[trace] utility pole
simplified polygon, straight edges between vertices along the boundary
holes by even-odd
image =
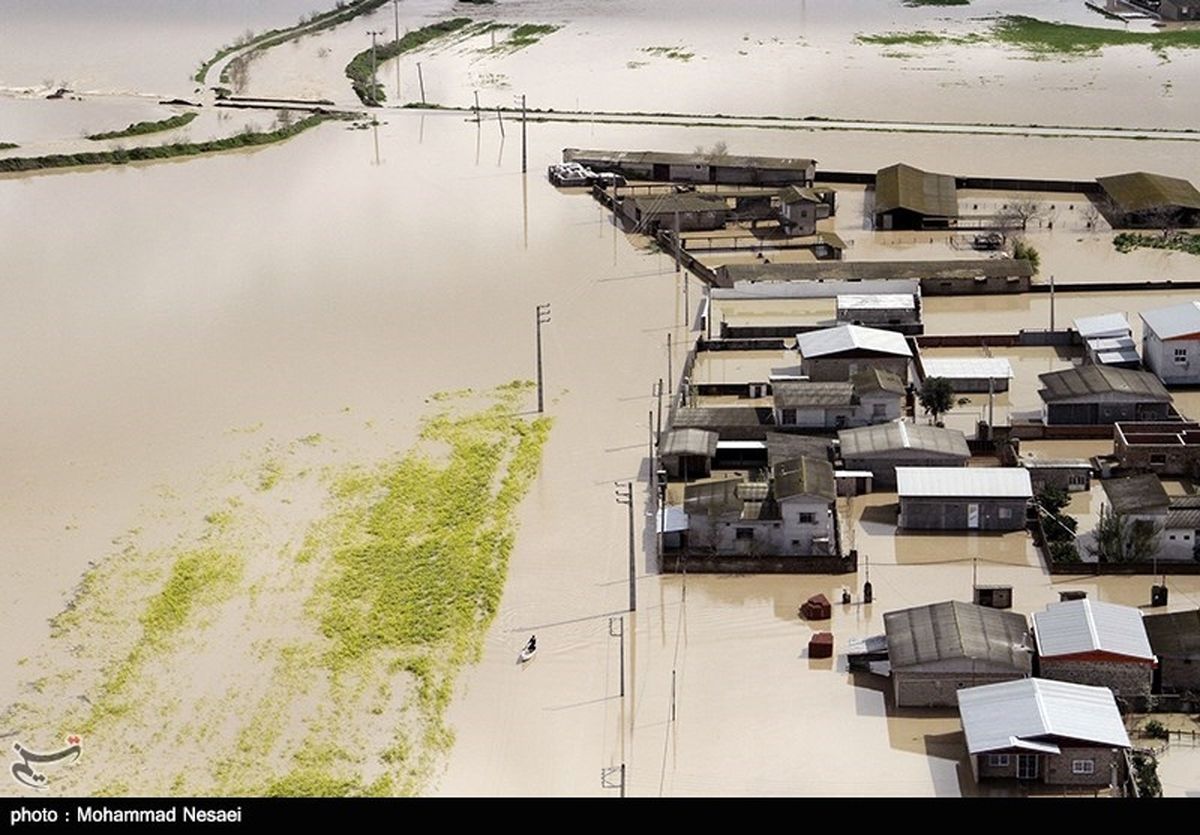
[[[426,105],[426,98],[421,62],[417,62],[416,65],[417,66],[419,83],[422,105]]]
[[[505,131],[503,121],[502,111],[499,105],[497,105],[496,109],[500,134],[502,139],[506,138],[505,137]]]
[[[398,9],[398,0],[393,0],[394,16],[394,26],[395,38],[398,45],[401,38],[401,34],[399,26]],[[396,97],[398,105],[402,103],[401,94],[400,60],[396,60]]]
[[[624,615],[618,618],[614,617],[609,617],[609,636],[619,638],[620,640],[619,663],[620,677],[619,679],[620,685],[619,695],[623,700],[625,697],[625,671],[624,648]],[[614,623],[619,626],[619,631],[613,632]]]
[[[480,123],[480,108],[479,101],[478,92],[476,89],[474,92],[474,106],[475,120],[477,125],[481,124]]]
[[[667,382],[673,385],[672,398],[674,389],[673,372],[672,341],[672,334],[668,330],[667,337],[667,357],[668,373]]]
[[[636,565],[634,543],[633,487],[632,482],[616,483],[615,495],[617,503],[628,505],[628,547],[629,569],[629,608],[631,612],[636,611]]]
[[[522,93],[521,98],[521,116],[522,138],[522,173],[527,173],[527,134],[526,130],[527,118],[526,95]]]
[[[372,72],[370,97],[372,102],[375,106],[379,106],[379,92],[376,71],[377,70],[376,57],[377,36],[386,34],[386,30],[369,30],[367,34],[371,35],[372,41]]]
[[[550,322],[550,304],[537,304],[536,314],[537,382],[537,395],[538,413],[541,414],[544,410],[544,395],[541,329],[542,325]]]
[[[679,211],[674,211],[673,234],[675,269],[677,274],[681,272],[680,217]]]
[[[654,390],[657,398],[656,432],[655,439],[655,445],[656,449],[661,445],[662,425],[662,400],[664,384],[660,377]]]
[[[1055,288],[1054,275],[1051,273],[1050,280],[1050,330],[1053,334],[1055,330]]]

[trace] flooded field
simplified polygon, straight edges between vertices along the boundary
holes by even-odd
[[[525,500],[497,613],[479,658],[444,697],[449,738],[424,739],[416,772],[387,784],[379,760],[351,762],[354,784],[280,782],[285,788],[331,791],[348,785],[443,795],[615,795],[599,772],[626,764],[629,795],[975,795],[954,713],[896,711],[878,680],[850,676],[842,659],[810,660],[796,606],[814,592],[855,594],[829,623],[838,644],[881,631],[883,611],[968,595],[973,581],[1013,585],[1017,611],[1035,611],[1066,587],[1132,606],[1148,602],[1149,578],[1047,578],[1029,536],[896,535],[894,495],[858,497],[840,508],[847,540],[864,558],[856,577],[660,576],[646,519],[646,422],[653,382],[682,364],[703,293],[674,274],[670,260],[624,237],[586,194],[555,192],[541,174],[566,146],[690,150],[724,141],[733,153],[815,156],[826,169],[871,170],[900,160],[947,172],[1085,178],[1135,168],[1200,179],[1190,141],[1044,138],[536,121],[529,123],[529,176],[520,175],[520,131],[454,113],[383,111],[373,131],[326,124],[277,147],[164,163],[0,177],[1,351],[13,358],[0,378],[5,409],[0,506],[6,584],[0,598],[0,703],[25,721],[13,730],[40,744],[100,697],[105,676],[132,669],[127,711],[87,727],[88,749],[131,765],[114,781],[99,755],[51,790],[124,795],[258,791],[229,777],[252,751],[283,781],[330,756],[304,729],[347,718],[347,739],[394,731],[405,689],[363,674],[364,710],[322,712],[320,688],[278,703],[317,628],[305,604],[320,587],[319,565],[300,558],[330,512],[328,495],[408,451],[452,390],[469,399],[534,374],[534,309],[551,304],[544,340],[547,412],[555,421]],[[931,28],[963,36],[991,13],[1027,13],[1108,26],[1078,3],[1017,0],[941,9],[864,0],[841,4],[532,2],[470,7],[474,18],[561,26],[527,47],[492,50],[490,32],[416,53],[379,67],[389,91],[400,69],[400,100],[414,100],[418,60],[430,102],[508,106],[522,92],[534,108],[829,115],[847,118],[1195,127],[1197,90],[1168,82],[1197,68],[1198,54],[1172,51],[1169,66],[1146,47],[1114,47],[1099,55],[1034,61],[1018,50],[946,43],[916,52],[857,41],[858,35]],[[243,32],[293,23],[312,3],[155,3],[0,3],[0,141],[22,143],[18,154],[78,150],[82,134],[168,116],[157,95],[191,95],[196,65]],[[249,64],[247,85],[256,95],[324,96],[353,105],[344,64],[369,44],[366,29],[395,27],[387,6],[367,18],[269,50]],[[235,554],[220,597],[160,655],[123,654],[167,554]],[[1029,234],[1059,281],[1107,276],[1196,277],[1193,261],[1173,253],[1115,254],[1105,237],[1064,222]],[[1049,320],[1047,295],[925,300],[930,333],[1003,333]],[[848,257],[927,258],[958,251],[943,237],[871,237],[863,227],[863,192],[847,188],[834,228],[853,244]],[[1056,319],[1179,302],[1189,294],[1058,294]],[[144,141],[198,140],[271,123],[273,110],[231,115],[207,106],[191,125]],[[694,379],[721,382],[795,366],[792,352],[763,358],[732,352],[699,363]],[[613,481],[634,482],[638,612],[627,613],[626,509],[613,500]],[[1068,360],[1040,349],[1006,351],[1023,380],[1011,395],[1018,409],[1038,371]],[[399,22],[410,29],[463,12],[461,3],[405,0]],[[53,636],[88,600],[104,601],[94,634],[71,646]],[[1173,750],[1162,771],[1171,794],[1195,791],[1195,768]],[[1200,578],[1171,578],[1172,610],[1200,605]],[[514,656],[531,632],[542,647],[533,663],[518,668]],[[60,84],[81,93],[83,101],[29,98]],[[623,627],[626,696],[619,695]],[[254,743],[267,716],[278,730]],[[860,602],[869,575],[876,602]],[[770,317],[748,303],[737,315]]]

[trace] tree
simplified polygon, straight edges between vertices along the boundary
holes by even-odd
[[[1017,195],[1013,200],[1003,205],[999,216],[1009,224],[1026,229],[1031,221],[1038,219],[1047,214],[1047,209],[1033,198],[1027,195]]]
[[[1144,520],[1131,520],[1126,516],[1117,513],[1107,506],[1102,505],[1097,526],[1094,532],[1094,542],[1087,546],[1088,553],[1102,563],[1120,563],[1143,562],[1152,558],[1157,551],[1162,529],[1161,525]]]
[[[1100,209],[1096,204],[1089,202],[1087,206],[1082,211],[1082,217],[1088,230],[1095,230],[1102,218],[1102,213]]]
[[[1024,259],[1029,261],[1034,273],[1038,273],[1040,265],[1040,255],[1034,247],[1020,238],[1015,238],[1013,244],[1013,259]]]
[[[926,377],[918,394],[918,399],[925,413],[930,416],[934,423],[938,423],[941,416],[945,414],[956,405],[962,405],[969,402],[968,398],[955,399],[955,392],[949,379],[940,377]]]

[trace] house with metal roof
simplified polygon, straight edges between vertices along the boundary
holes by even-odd
[[[783,158],[720,154],[643,151],[622,151],[588,150],[567,148],[562,152],[563,162],[576,162],[598,171],[611,171],[636,179],[679,182],[733,184],[795,184],[811,187],[815,176],[816,161],[808,158]]]
[[[1152,421],[1166,419],[1170,413],[1172,397],[1156,376],[1148,372],[1102,365],[1083,365],[1074,368],[1038,375],[1044,387],[1038,391],[1043,403],[1043,421],[1048,425],[1097,425],[1112,424],[1118,421]]]
[[[1142,355],[1145,364],[1165,385],[1192,385],[1200,383],[1200,300],[1147,311],[1140,313],[1143,324]]]
[[[821,382],[810,380],[777,380],[772,383],[775,423],[781,427],[800,427],[818,429],[834,429],[866,425],[894,420],[900,417],[905,395],[905,386],[897,376],[883,369],[869,368],[858,373],[849,382]]]
[[[923,357],[921,363],[924,379],[937,377],[949,380],[955,393],[987,392],[989,391],[1000,392],[1008,391],[1010,379],[1014,376],[1010,361],[1002,357],[951,357],[927,358]]]
[[[884,620],[891,680],[895,704],[904,707],[955,706],[957,692],[963,688],[1031,676],[1033,643],[1025,615],[958,601],[949,601],[885,613]]]
[[[1100,208],[1113,228],[1150,228],[1191,227],[1200,225],[1200,192],[1188,180],[1145,172],[1134,172],[1125,174],[1096,178],[1105,198]]]
[[[896,467],[965,467],[972,456],[963,433],[959,430],[901,421],[894,421],[871,426],[838,431],[839,454],[846,470],[867,471],[872,474],[873,487],[886,490],[896,489]]]
[[[801,358],[801,373],[812,380],[822,382],[847,382],[859,372],[871,367],[887,370],[906,383],[909,378],[909,367],[913,353],[907,340],[901,335],[892,331],[854,325],[843,325],[801,333],[796,336],[796,348]]]
[[[1159,662],[1159,667],[1156,676],[1160,686],[1154,689],[1168,693],[1185,692],[1200,693],[1200,608],[1186,611],[1164,614],[1146,614],[1143,620],[1151,647]]]
[[[716,453],[720,434],[715,432],[696,428],[678,428],[666,432],[660,445],[659,454],[664,468],[670,478],[677,479],[702,478],[709,475],[712,461]]]
[[[722,229],[731,215],[731,209],[723,197],[686,192],[623,198],[620,203],[620,213],[627,227],[641,234],[653,235],[661,228],[673,229],[677,227],[681,232]]]
[[[1032,487],[1028,472],[1024,468],[970,467],[902,467],[896,467],[896,481],[900,507],[898,526],[903,529],[930,530],[1013,531],[1025,528],[1028,502],[1032,497]]]
[[[1087,599],[1055,603],[1033,615],[1035,640],[1038,653],[1039,673],[1043,678],[1111,688],[1117,696],[1141,696],[1150,694],[1156,659],[1148,639],[1141,611],[1137,608]]]
[[[948,228],[959,215],[956,177],[928,172],[900,163],[878,170],[875,182],[875,228],[879,230]]]
[[[975,779],[1014,779],[1051,785],[1106,786],[1124,778],[1123,751],[1132,747],[1111,690],[1104,688],[1033,678],[966,688],[957,693],[959,712]]]
[[[796,186],[788,186],[779,192],[779,219],[781,227],[789,237],[808,236],[816,234],[816,221],[832,216],[835,211],[836,192],[829,188],[811,188]]]

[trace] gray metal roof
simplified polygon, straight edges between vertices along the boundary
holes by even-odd
[[[897,491],[900,498],[987,498],[1030,499],[1033,494],[1029,472],[1023,468],[1015,467],[896,467]]]
[[[814,358],[833,355],[853,351],[863,351],[888,355],[909,357],[913,354],[903,335],[892,331],[847,324],[830,328],[797,334],[797,349],[803,358]]]
[[[1010,361],[1005,358],[968,357],[956,358],[922,358],[922,364],[926,378],[939,377],[951,380],[975,379],[1010,379],[1014,376]]]
[[[1062,402],[1074,400],[1084,402],[1094,399],[1096,395],[1123,395],[1140,402],[1170,402],[1172,398],[1161,382],[1154,374],[1138,370],[1096,365],[1084,365],[1075,368],[1040,374],[1039,378],[1045,387],[1038,392],[1045,402]]]
[[[717,212],[728,212],[729,208],[724,198],[709,196],[693,193],[674,193],[648,197],[628,197],[623,200],[623,205],[627,203],[644,217],[676,213]]]
[[[1033,646],[1028,625],[1024,615],[957,601],[950,601],[885,613],[884,623],[888,641],[889,659],[894,670],[954,659],[972,660],[1006,667],[1026,676],[1031,672],[1031,654]]]
[[[782,500],[795,496],[814,496],[831,502],[836,499],[835,480],[831,464],[827,461],[814,458],[803,457],[792,461],[781,462],[773,467],[773,487],[776,500]]]
[[[572,149],[563,149],[564,162],[577,162],[602,168],[606,165],[635,164],[699,165],[803,172],[815,164],[815,160],[804,158],[782,158],[736,155],[715,155],[700,153],[645,151],[619,151]]]
[[[1200,301],[1192,301],[1163,308],[1159,308],[1142,312],[1140,316],[1147,327],[1161,339],[1171,339],[1200,333]]]
[[[842,459],[870,457],[886,458],[899,450],[915,450],[962,460],[970,459],[971,455],[965,436],[961,431],[922,424],[913,424],[901,421],[843,430],[837,432]]]
[[[1153,511],[1163,511],[1168,507],[1170,500],[1157,475],[1151,474],[1142,474],[1134,476],[1103,480],[1102,486],[1114,512],[1120,515]]]
[[[773,467],[778,463],[802,457],[809,457],[828,461],[833,439],[779,432],[767,432],[765,438],[769,466]]]
[[[681,428],[688,427],[717,430],[727,427],[753,427],[769,425],[772,419],[770,408],[740,407],[688,407],[677,410],[672,428]]]
[[[1085,469],[1089,471],[1093,469],[1091,462],[1086,459],[1057,459],[1028,457],[1020,459],[1020,464],[1028,469]]]
[[[718,433],[695,428],[678,428],[667,432],[664,439],[659,453],[664,456],[690,455],[710,457],[715,455],[719,437]]]
[[[797,381],[777,381],[771,384],[775,408],[847,407],[859,404],[859,400],[853,384],[849,382],[819,382],[808,380]]]
[[[973,755],[990,752],[1024,748],[1058,753],[1056,741],[1079,741],[1121,748],[1130,748],[1130,742],[1111,689],[1064,682],[1030,678],[963,689],[957,692],[960,715],[969,752]]]
[[[928,216],[957,217],[958,211],[956,179],[952,176],[928,172],[900,163],[879,170],[876,175],[875,188],[875,212],[881,212],[902,209]]]
[[[684,509],[689,514],[728,515],[741,513],[743,500],[737,489],[743,480],[741,475],[718,480],[687,484],[684,488]]]
[[[1180,508],[1170,507],[1163,523],[1164,530],[1200,531],[1200,508]]]
[[[1121,212],[1137,212],[1156,209],[1182,208],[1200,210],[1200,193],[1188,180],[1145,172],[1136,172],[1097,178],[1097,182]]]
[[[664,512],[656,513],[656,532],[663,533],[674,533],[688,530],[689,525],[686,512],[682,506],[666,506]]]
[[[784,189],[779,192],[780,199],[783,204],[792,204],[801,202],[814,203],[819,203],[823,202],[821,198],[821,191],[832,192],[832,189],[824,189],[820,190],[811,188],[805,188],[792,185]]]
[[[885,369],[877,367],[872,367],[856,373],[851,379],[855,391],[861,395],[879,393],[886,393],[896,395],[904,395],[906,391],[905,383],[898,375]]]
[[[1145,615],[1143,620],[1150,644],[1156,655],[1166,658],[1200,660],[1200,609],[1173,613]]]
[[[1112,313],[1074,319],[1073,324],[1075,329],[1083,339],[1087,339],[1128,335],[1131,331],[1130,324],[1124,315],[1119,313]]]
[[[1096,601],[1089,598],[1051,604],[1043,611],[1033,614],[1035,634],[1039,654],[1044,658],[1099,652],[1137,660],[1150,661],[1154,659],[1140,611],[1136,608]]]
[[[836,260],[794,263],[746,264],[728,264],[719,269],[732,282],[777,281],[859,281],[889,279],[956,279],[973,280],[979,278],[1024,278],[1033,276],[1032,264],[1026,259],[996,258],[988,259],[933,260],[919,261],[852,261]]]

